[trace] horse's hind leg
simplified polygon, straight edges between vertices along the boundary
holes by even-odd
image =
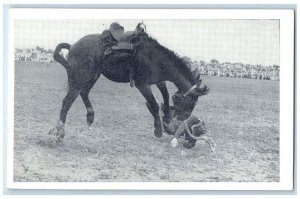
[[[94,121],[94,111],[91,103],[89,99],[89,93],[92,88],[100,76],[100,72],[96,77],[96,78],[94,79],[89,83],[88,87],[81,92],[80,95],[85,105],[87,112],[86,118],[88,126],[92,126],[91,125]]]
[[[62,105],[62,107],[60,115],[60,120],[54,129],[50,130],[49,134],[53,134],[57,136],[58,140],[60,140],[64,138],[65,134],[64,129],[64,125],[66,121],[66,117],[69,110],[73,103],[76,99],[78,96],[80,92],[80,90],[73,88],[70,87],[67,94],[63,100]]]
[[[94,111],[91,103],[89,99],[89,93],[94,84],[94,82],[88,89],[84,90],[80,93],[82,99],[85,105],[87,112],[86,119],[88,126],[92,126],[91,125],[94,121]]]
[[[88,126],[92,126],[91,125],[94,121],[94,111],[91,103],[89,99],[89,95],[90,89],[86,90],[85,90],[80,93],[82,99],[85,105],[87,112],[86,118]]]
[[[162,110],[164,114],[163,119],[164,122],[169,123],[171,118],[170,118],[169,101],[169,93],[166,86],[166,82],[162,81],[163,82],[160,82],[156,84],[162,95],[164,101],[164,105],[162,106]]]
[[[154,124],[155,128],[154,133],[156,137],[162,137],[162,133],[163,129],[161,118],[159,112],[159,107],[153,95],[150,85],[139,85],[137,87],[147,101],[147,106],[151,114],[153,115],[154,119]]]

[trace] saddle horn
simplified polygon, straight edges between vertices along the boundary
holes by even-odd
[[[136,31],[141,32],[145,32],[146,34],[146,26],[143,21],[142,19],[142,22],[138,23],[137,28],[136,26]]]

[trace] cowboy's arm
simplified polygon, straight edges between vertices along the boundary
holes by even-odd
[[[179,137],[183,135],[184,131],[186,128],[186,126],[184,122],[182,122],[177,129],[175,134],[174,137],[174,138],[178,139]]]
[[[177,129],[173,139],[172,139],[171,143],[173,147],[176,147],[178,144],[178,138],[183,135],[184,131],[186,128],[186,126],[184,122],[182,122]]]

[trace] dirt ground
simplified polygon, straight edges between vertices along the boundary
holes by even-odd
[[[200,141],[193,149],[189,150],[182,147],[172,148],[171,143],[172,137],[166,134],[161,138],[156,138],[153,133],[153,119],[145,105],[145,100],[136,88],[132,88],[127,84],[120,84],[112,82],[101,76],[97,83],[91,91],[90,96],[95,112],[95,122],[89,130],[86,124],[86,111],[81,98],[77,99],[69,111],[66,126],[66,136],[63,144],[57,145],[47,132],[57,124],[62,101],[66,93],[67,83],[67,77],[65,69],[58,64],[51,64],[27,62],[16,62],[15,71],[14,170],[14,182],[95,182],[112,181],[127,182],[131,181],[142,182],[160,181],[171,182],[279,182],[279,81],[270,81],[201,76],[211,90],[209,94],[200,98],[193,113],[205,121],[210,136],[214,139],[218,146],[215,152],[211,152],[208,146]],[[177,90],[172,84],[167,84],[171,95]],[[163,101],[157,88],[153,88],[159,102]]]

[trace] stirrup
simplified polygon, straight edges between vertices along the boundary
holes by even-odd
[[[130,79],[130,87],[134,87],[135,85],[134,81],[131,77]]]
[[[130,87],[134,87],[135,85],[133,77],[133,70],[134,69],[130,68],[129,73]]]

